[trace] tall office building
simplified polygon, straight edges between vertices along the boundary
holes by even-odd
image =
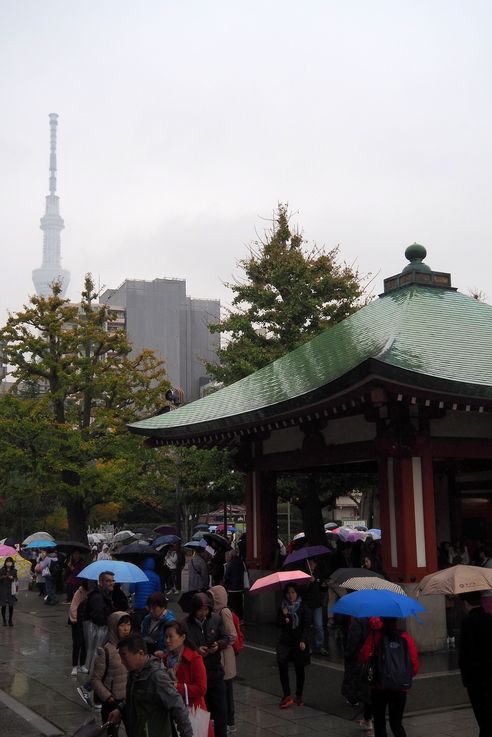
[[[62,286],[61,295],[65,295],[70,279],[70,273],[61,267],[61,231],[64,227],[64,222],[59,213],[59,198],[56,194],[57,157],[56,152],[58,116],[55,112],[49,116],[50,132],[50,160],[49,193],[46,197],[45,213],[41,220],[40,228],[43,232],[43,253],[42,264],[40,268],[33,270],[32,277],[36,292],[39,296],[48,297],[51,293],[51,285],[57,280]]]
[[[209,325],[220,321],[220,300],[193,299],[186,295],[186,281],[181,279],[157,278],[152,281],[138,280],[126,280],[116,289],[108,289],[100,296],[100,301],[120,310],[124,309],[125,328],[135,354],[143,349],[151,349],[165,362],[167,374],[173,386],[183,390],[187,402],[199,398],[201,388],[209,382],[204,363],[217,361],[216,352],[219,346],[219,336],[209,332]]]

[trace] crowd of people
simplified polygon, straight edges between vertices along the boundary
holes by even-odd
[[[108,724],[108,737],[117,737],[121,720],[130,736],[171,734],[162,725],[174,723],[183,737],[191,736],[187,709],[182,706],[198,707],[210,713],[209,737],[223,737],[235,731],[233,681],[236,676],[237,639],[242,637],[239,618],[243,616],[244,577],[246,567],[239,551],[213,542],[200,545],[189,559],[189,577],[185,616],[178,620],[169,607],[169,594],[177,593],[178,579],[174,574],[164,584],[156,571],[156,556],[143,557],[140,566],[145,573],[145,581],[122,586],[116,583],[107,557],[97,557],[108,552],[101,547],[96,556],[93,551],[86,561],[80,550],[75,549],[62,564],[52,549],[39,551],[32,563],[38,591],[47,606],[60,601],[56,581],[63,580],[72,640],[72,677],[83,676],[85,681],[76,689],[86,704],[101,711],[102,724]],[[108,570],[103,570],[95,583],[78,576],[90,560],[108,561]],[[164,556],[170,569],[175,571],[179,564],[179,554],[173,545]],[[3,581],[0,574],[0,594]]]

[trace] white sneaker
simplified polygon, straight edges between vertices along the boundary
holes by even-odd
[[[71,671],[71,676],[77,676],[78,670],[77,666],[74,666]]]
[[[79,674],[80,673],[86,674],[89,673],[89,670],[84,666],[79,666],[77,670],[78,670]]]

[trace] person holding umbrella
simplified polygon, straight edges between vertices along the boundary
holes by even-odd
[[[0,602],[3,626],[7,626],[6,612],[8,606],[8,626],[13,627],[13,613],[14,605],[17,599],[12,586],[17,581],[17,572],[14,565],[14,561],[12,557],[8,555],[0,571]]]
[[[369,622],[370,631],[360,653],[359,659],[361,663],[375,662],[374,678],[371,684],[371,697],[374,726],[374,732],[369,728],[367,736],[386,737],[386,709],[388,708],[390,726],[394,737],[407,737],[402,722],[407,694],[411,684],[411,680],[417,673],[419,669],[418,653],[413,638],[406,632],[400,632],[397,627],[397,617],[370,617]]]
[[[281,631],[276,649],[278,670],[283,693],[283,697],[279,705],[281,709],[287,708],[295,702],[291,694],[289,678],[289,662],[293,662],[296,676],[296,692],[295,703],[299,706],[304,706],[303,695],[305,676],[305,666],[310,662],[309,641],[309,630],[311,623],[311,614],[309,608],[303,602],[295,583],[289,583],[284,588],[281,606],[278,613],[277,624]]]

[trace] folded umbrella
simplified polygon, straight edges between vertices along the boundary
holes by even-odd
[[[404,618],[425,611],[424,607],[418,602],[408,596],[385,590],[363,590],[348,594],[337,601],[331,609],[332,614],[344,614],[359,618],[375,616],[384,617]]]
[[[289,554],[285,560],[282,567],[284,568],[289,565],[297,564],[302,561],[312,558],[331,554],[333,551],[324,546],[319,545],[317,546],[307,546],[296,550]]]
[[[484,591],[488,589],[492,589],[492,569],[477,566],[465,565],[456,565],[440,571],[426,575],[418,585],[416,592],[418,596],[422,595],[445,594],[452,596],[472,591]]]
[[[295,570],[293,571],[286,571],[273,573],[256,580],[250,588],[250,593],[258,593],[273,590],[282,590],[288,583],[304,584],[309,583],[311,579],[310,575],[299,570]]]
[[[351,591],[368,590],[387,590],[404,595],[405,593],[401,586],[381,578],[373,576],[358,576],[349,579],[339,584],[340,587]]]
[[[84,578],[90,580],[98,580],[100,574],[107,571],[113,573],[115,578],[115,583],[135,583],[148,581],[147,575],[137,566],[129,562],[124,561],[106,560],[102,560],[93,562],[87,566],[78,574],[78,578]]]
[[[102,735],[106,734],[106,730],[110,723],[108,723],[101,725],[97,723],[94,718],[81,726],[73,733],[72,737],[102,737]]]

